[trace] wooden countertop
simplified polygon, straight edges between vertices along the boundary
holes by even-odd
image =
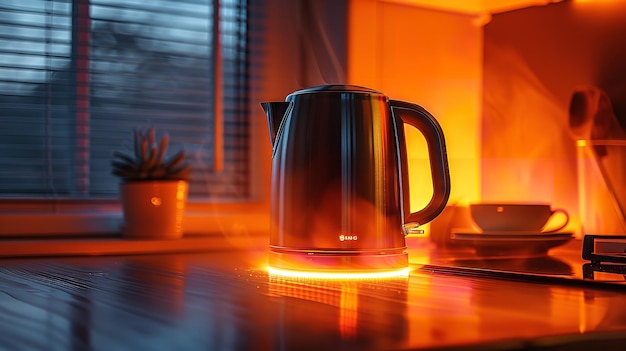
[[[626,341],[626,288],[537,282],[423,269],[429,265],[413,264],[409,278],[370,280],[333,280],[289,279],[268,275],[265,269],[266,253],[262,250],[223,250],[206,252],[82,257],[9,258],[0,260],[0,350],[323,350],[464,349],[519,350],[622,349]],[[600,341],[602,346],[589,346]]]

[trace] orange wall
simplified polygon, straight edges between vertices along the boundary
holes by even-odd
[[[590,84],[605,90],[612,99],[617,115],[626,123],[626,50],[623,40],[626,29],[626,2],[614,0],[596,1],[582,1],[578,0],[525,9],[497,15],[485,27],[484,97],[483,101],[482,196],[485,200],[543,201],[567,209],[574,219],[570,227],[575,230],[579,225],[579,213],[600,208],[599,204],[579,203],[579,196],[586,187],[579,182],[576,140],[569,130],[569,100],[576,85]],[[593,214],[609,221],[607,212]],[[600,182],[599,178],[590,182]]]
[[[372,87],[395,99],[410,101],[421,105],[432,113],[441,124],[446,138],[452,185],[452,192],[449,203],[465,204],[478,200],[479,192],[480,113],[482,62],[482,28],[476,25],[479,19],[469,16],[374,0],[352,0],[349,7],[348,30],[347,83]],[[411,206],[413,211],[422,208],[430,198],[432,192],[424,142],[419,133],[407,131],[410,164]]]
[[[309,86],[334,83],[364,85],[381,91],[392,98],[418,103],[428,110],[441,122],[446,138],[453,191],[448,204],[466,205],[476,201],[540,201],[566,208],[573,216],[572,226],[577,226],[579,189],[574,141],[567,131],[567,105],[572,86],[579,83],[597,84],[611,93],[618,102],[626,101],[626,89],[616,83],[626,82],[626,49],[622,38],[626,30],[626,2],[619,0],[590,1],[576,0],[495,14],[486,25],[489,16],[469,15],[406,4],[399,0],[323,0],[311,1],[265,0],[270,18],[266,30],[272,33],[263,45],[267,52],[266,75],[262,77],[263,87],[259,92],[262,100],[281,100],[292,91]],[[407,132],[411,170],[411,205],[413,210],[421,208],[430,197],[431,190],[424,143],[419,134],[409,128]],[[626,111],[625,104],[615,104],[616,112]],[[260,138],[267,138],[264,126]]]

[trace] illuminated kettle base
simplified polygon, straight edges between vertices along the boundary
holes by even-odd
[[[400,270],[408,267],[408,255],[405,249],[396,250],[348,251],[312,250],[294,250],[275,247],[270,247],[269,256],[269,266],[276,269],[295,271],[339,272],[352,272],[356,273],[365,272],[379,272]]]

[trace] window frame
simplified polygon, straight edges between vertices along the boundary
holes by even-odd
[[[269,229],[269,181],[271,150],[265,122],[258,102],[265,100],[260,95],[263,90],[261,81],[255,77],[261,75],[256,64],[249,64],[249,96],[247,109],[250,115],[250,155],[249,159],[250,179],[250,195],[248,199],[240,201],[218,201],[206,202],[188,201],[185,216],[185,236],[212,235],[238,231],[264,233]],[[119,199],[20,198],[0,197],[0,238],[10,239],[23,238],[29,239],[77,237],[87,238],[102,237],[120,238],[119,229],[123,220]],[[249,20],[248,27],[260,26],[248,29],[255,32],[264,32],[258,29],[263,26],[266,20]],[[249,1],[258,9],[265,1]],[[261,50],[258,46],[248,50]]]

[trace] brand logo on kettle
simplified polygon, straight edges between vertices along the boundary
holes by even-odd
[[[346,235],[342,234],[340,235],[339,236],[339,240],[343,242],[344,241],[357,241],[358,239],[357,235]]]

